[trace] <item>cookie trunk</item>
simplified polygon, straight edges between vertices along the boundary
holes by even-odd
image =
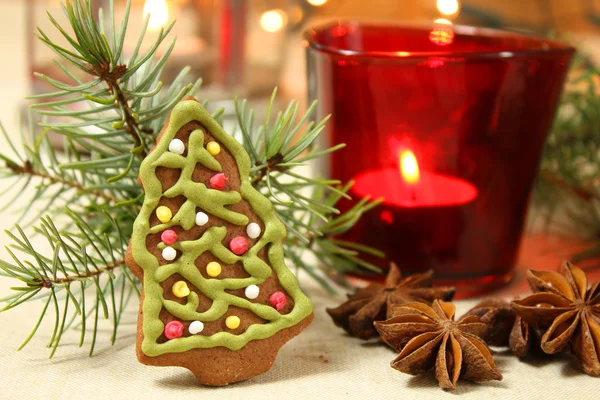
[[[136,345],[137,358],[143,364],[153,366],[179,366],[189,369],[196,377],[200,384],[208,386],[223,386],[233,383],[244,381],[269,371],[274,363],[279,349],[287,342],[297,335],[312,322],[314,314],[310,315],[295,326],[281,330],[268,339],[252,341],[241,349],[235,351],[222,347],[202,349],[195,349],[181,353],[170,353],[155,357],[146,356],[140,348],[144,338],[142,327],[143,321],[142,306],[140,310],[138,321],[138,331]],[[143,304],[144,293],[139,304]]]

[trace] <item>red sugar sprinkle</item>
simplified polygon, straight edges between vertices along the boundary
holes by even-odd
[[[182,337],[183,336],[184,326],[181,322],[177,321],[172,321],[168,323],[167,323],[164,329],[164,336],[169,340]]]
[[[173,244],[177,241],[178,237],[177,233],[173,230],[169,229],[164,231],[163,231],[161,235],[161,241],[168,245],[172,245]]]
[[[276,291],[278,292],[274,292],[270,297],[269,300],[272,306],[276,308],[277,311],[281,311],[285,306],[287,303],[287,299],[285,295],[285,294],[280,291]]]
[[[231,251],[235,254],[237,255],[241,255],[247,251],[248,249],[248,242],[244,237],[240,236],[233,238],[230,242],[229,246]]]
[[[212,189],[223,190],[225,187],[227,179],[228,180],[223,173],[218,173],[211,177],[209,182]]]

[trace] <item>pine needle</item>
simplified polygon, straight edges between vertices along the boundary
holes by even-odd
[[[1,300],[0,312],[16,308],[25,302],[41,300],[40,315],[31,318],[32,330],[20,347],[28,345],[46,318],[55,322],[47,335],[51,357],[57,352],[67,329],[79,330],[79,346],[87,347],[91,356],[99,344],[98,328],[101,320],[111,325],[110,343],[115,344],[122,315],[130,300],[139,296],[141,284],[126,268],[124,259],[136,216],[140,209],[144,195],[137,180],[140,163],[153,145],[172,108],[186,95],[196,95],[202,80],[190,81],[186,66],[171,83],[161,80],[161,74],[175,44],[174,38],[158,58],[157,51],[168,36],[173,24],[163,30],[147,52],[139,53],[149,21],[147,17],[138,36],[136,49],[129,59],[124,59],[123,50],[128,24],[130,1],[125,5],[125,20],[115,21],[114,1],[109,1],[108,23],[104,25],[93,17],[91,0],[70,0],[62,4],[69,26],[61,26],[53,16],[49,17],[55,29],[69,44],[69,49],[54,43],[45,32],[39,31],[38,36],[57,56],[57,65],[73,82],[65,82],[40,74],[36,75],[55,88],[52,92],[30,97],[37,102],[31,108],[28,130],[22,132],[20,142],[11,141],[0,124],[4,143],[0,155],[0,177],[13,180],[14,189],[4,203],[9,210],[14,210],[15,204],[24,205],[28,217],[30,208],[42,210],[31,227],[18,225],[8,233],[10,260],[0,260],[0,274],[14,281],[11,295]],[[361,201],[347,213],[339,213],[336,202],[348,196],[350,184],[342,185],[336,180],[309,178],[297,169],[307,162],[343,148],[343,144],[319,151],[315,144],[327,120],[310,122],[316,102],[303,114],[294,100],[283,112],[274,112],[277,91],[273,91],[264,124],[255,128],[253,111],[246,100],[235,101],[236,116],[244,147],[252,160],[251,183],[273,201],[278,214],[289,231],[284,245],[290,261],[332,292],[332,282],[344,282],[343,274],[350,271],[357,273],[375,268],[360,259],[360,254],[381,255],[371,248],[339,240],[334,236],[350,229],[362,214],[378,203]],[[52,251],[47,254],[34,248],[30,239],[34,234],[45,239]],[[59,152],[49,140],[49,131],[62,138],[65,146]],[[222,109],[213,114],[218,122],[222,123]],[[313,253],[317,262],[307,261],[306,253]]]

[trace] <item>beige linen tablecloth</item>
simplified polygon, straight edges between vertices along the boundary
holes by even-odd
[[[108,344],[110,330],[107,324],[102,327],[95,354],[92,358],[87,357],[88,345],[78,349],[79,335],[75,332],[68,332],[54,358],[48,359],[49,350],[44,347],[49,339],[49,324],[20,352],[15,351],[35,323],[42,304],[29,303],[7,313],[0,313],[0,399],[228,399],[334,399],[338,398],[377,399],[451,399],[458,395],[470,399],[600,399],[600,379],[581,374],[567,354],[548,360],[520,361],[501,348],[494,360],[505,378],[500,382],[478,383],[460,382],[456,392],[445,392],[438,387],[432,374],[414,377],[393,370],[389,364],[396,354],[390,349],[374,341],[366,342],[349,337],[332,323],[325,311],[326,307],[334,306],[343,301],[343,295],[331,296],[311,281],[302,277],[301,282],[315,304],[315,320],[306,331],[283,347],[271,371],[249,381],[222,388],[199,387],[192,374],[185,369],[150,367],[139,364],[135,356],[135,323],[137,315],[137,300],[132,301],[119,331],[118,339],[113,347]],[[539,264],[557,263],[561,255],[547,238],[531,237],[526,240],[520,263]],[[525,291],[524,284],[520,278],[517,283],[500,293],[506,296],[515,291]],[[459,316],[475,304],[476,300],[457,301]],[[8,293],[7,278],[0,278],[0,298]]]

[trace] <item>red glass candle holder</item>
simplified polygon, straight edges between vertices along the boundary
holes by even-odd
[[[441,22],[431,27],[338,23],[307,32],[309,97],[319,100],[318,117],[332,114],[325,136],[331,145],[344,142],[347,148],[333,154],[329,160],[330,175],[344,181],[355,180],[351,195],[355,200],[368,196],[384,199],[383,204],[367,213],[344,238],[379,248],[386,253],[387,260],[370,260],[385,268],[393,260],[408,274],[434,268],[439,283],[456,285],[461,295],[479,294],[510,280],[518,250],[530,193],[545,140],[551,126],[574,49],[549,40],[486,29],[452,26]],[[352,204],[348,201],[341,206],[348,209]]]

